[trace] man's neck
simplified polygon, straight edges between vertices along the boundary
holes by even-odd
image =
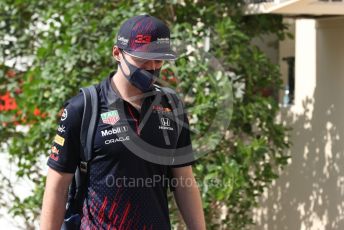
[[[137,109],[140,110],[143,99],[143,97],[142,99],[143,93],[129,82],[125,77],[119,69],[114,75],[112,78],[111,82],[111,86],[122,99],[129,102],[131,104]]]

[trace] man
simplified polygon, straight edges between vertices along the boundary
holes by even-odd
[[[190,154],[192,150],[189,130],[186,124],[178,131],[177,121],[173,120],[171,101],[153,84],[157,79],[164,60],[172,60],[176,58],[175,54],[170,48],[170,32],[166,25],[156,18],[148,15],[141,15],[129,19],[122,24],[117,36],[117,42],[113,49],[113,56],[118,63],[118,69],[98,85],[99,105],[100,112],[98,116],[97,128],[95,133],[93,151],[95,156],[90,163],[86,196],[83,205],[83,214],[80,229],[171,229],[168,208],[166,178],[177,179],[172,186],[171,179],[168,183],[188,229],[200,230],[205,229],[205,223],[200,194],[194,178],[191,165],[196,161],[189,161],[167,164],[156,159],[165,159],[164,152],[173,149],[179,149],[179,156]],[[80,129],[83,110],[83,96],[79,94],[68,101],[64,109],[48,162],[49,167],[44,195],[41,219],[41,229],[47,230],[52,229],[59,230],[64,219],[67,192],[76,168],[79,164],[80,142]],[[183,114],[184,124],[188,123],[186,114]],[[156,156],[151,158],[152,150]]]

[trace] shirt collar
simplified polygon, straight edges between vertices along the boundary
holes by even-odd
[[[111,72],[106,79],[103,80],[100,85],[101,91],[103,95],[105,101],[108,107],[109,107],[112,105],[120,98],[116,93],[112,87],[111,84],[112,77],[114,76],[115,72]]]
[[[112,87],[111,81],[115,74],[115,72],[111,72],[108,77],[101,82],[101,90],[105,99],[106,105],[107,103],[108,108],[115,106],[115,102],[116,103],[123,100],[120,97]],[[155,89],[147,93],[145,93],[145,97],[144,100],[145,100],[149,97],[153,97],[157,94],[158,90],[154,87]]]

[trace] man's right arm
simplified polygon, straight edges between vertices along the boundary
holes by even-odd
[[[68,173],[64,173],[56,171],[53,169],[49,168],[47,177],[45,190],[43,199],[43,203],[41,215],[41,221],[40,226],[41,230],[60,230],[63,222],[66,206],[67,197],[68,191],[69,186],[72,180],[74,174]]]

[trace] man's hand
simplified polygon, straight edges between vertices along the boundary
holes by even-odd
[[[68,189],[71,182],[74,174],[66,173],[61,173],[49,168],[47,177],[45,190],[43,199],[43,203],[41,215],[41,222],[40,226],[41,230],[60,230],[64,217],[66,205]]]
[[[193,230],[205,230],[206,228],[200,193],[195,179],[192,170],[192,166],[185,166],[187,167],[172,168],[172,173],[174,180],[178,181],[175,188],[174,195],[177,205],[187,226],[188,229]]]

